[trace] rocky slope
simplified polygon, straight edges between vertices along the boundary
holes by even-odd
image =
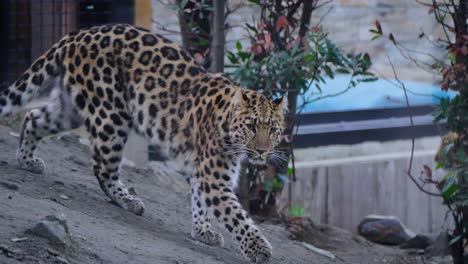
[[[15,153],[18,139],[10,134],[10,127],[0,126],[0,263],[179,263],[246,263],[235,245],[223,230],[226,240],[225,247],[221,249],[204,245],[190,239],[190,214],[188,186],[184,178],[168,166],[160,164],[154,169],[141,169],[124,166],[122,174],[127,185],[134,187],[139,197],[143,199],[147,209],[145,215],[140,217],[127,212],[108,202],[91,173],[89,148],[79,143],[77,136],[69,135],[47,139],[39,146],[38,155],[44,159],[48,167],[43,175],[34,174],[17,168]],[[333,261],[326,257],[318,255],[307,249],[301,244],[289,239],[289,234],[281,225],[259,224],[261,228],[274,246],[274,254],[271,263],[307,263],[311,264],[332,263],[451,263],[448,259],[432,258],[427,256],[411,255],[402,250],[374,245],[351,233],[331,227],[320,227],[308,236],[317,237],[315,246],[325,247],[338,257]],[[53,243],[28,231],[48,215],[59,215],[64,214],[70,234],[71,242],[69,246]]]

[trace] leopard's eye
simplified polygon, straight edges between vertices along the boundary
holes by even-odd
[[[270,133],[274,133],[278,131],[278,128],[276,127],[271,127],[270,129]]]
[[[254,123],[247,123],[246,126],[248,129],[253,131],[255,126],[254,127]]]

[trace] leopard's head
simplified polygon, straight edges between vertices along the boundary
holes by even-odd
[[[262,94],[251,91],[244,91],[239,88],[235,92],[231,104],[232,118],[230,124],[231,151],[247,158],[254,164],[264,164],[270,159],[274,160],[280,158],[280,152],[274,149],[281,141],[284,128],[284,112],[287,108],[287,102],[285,96],[274,100],[268,99]]]

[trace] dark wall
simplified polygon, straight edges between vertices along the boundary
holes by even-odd
[[[87,28],[95,25],[111,23],[124,23],[133,24],[134,18],[134,0],[121,0],[117,1],[109,0],[79,0],[79,7],[78,22],[79,28]]]
[[[9,1],[0,1],[0,36],[8,36],[8,25],[9,15],[7,11],[9,10]],[[7,82],[6,78],[7,68],[7,64],[4,60],[0,65],[0,84],[5,83]],[[8,46],[6,41],[3,38],[1,42],[0,40],[0,59],[1,57],[3,61],[7,56],[7,50]]]

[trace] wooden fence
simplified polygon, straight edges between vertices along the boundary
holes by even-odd
[[[392,215],[397,217],[411,230],[417,233],[422,232],[438,232],[450,222],[445,220],[447,209],[442,204],[441,198],[429,196],[419,191],[406,174],[409,162],[409,153],[386,154],[348,158],[315,162],[299,162],[296,167],[297,181],[292,184],[292,203],[303,207],[305,216],[311,217],[317,223],[329,224],[353,231],[364,217],[369,214]],[[434,151],[415,152],[412,175],[419,177],[424,164],[434,168]],[[281,204],[287,203],[288,198],[287,187],[281,198]],[[433,177],[442,177],[443,171],[435,171]]]

